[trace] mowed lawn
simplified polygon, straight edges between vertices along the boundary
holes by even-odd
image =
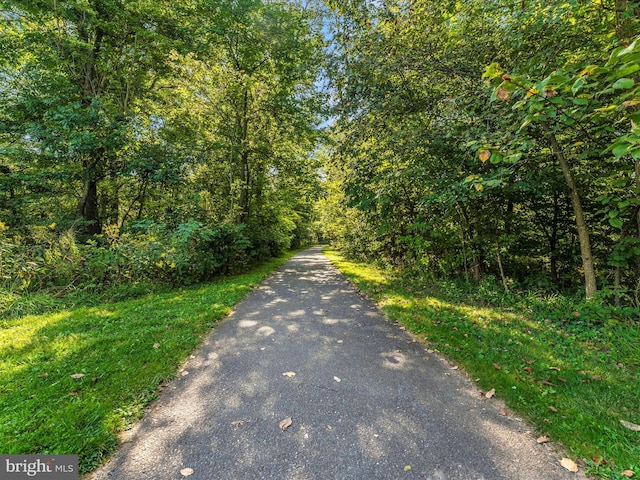
[[[142,416],[145,407],[176,374],[185,360],[217,322],[228,314],[234,305],[273,270],[293,254],[288,254],[248,273],[221,279],[215,282],[120,302],[61,311],[49,314],[0,320],[0,452],[6,454],[79,454],[81,473],[93,470],[118,444],[118,434]]]

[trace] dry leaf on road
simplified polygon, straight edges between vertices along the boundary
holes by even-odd
[[[495,388],[493,388],[484,394],[485,398],[489,399],[493,397],[495,394]]]
[[[180,472],[182,476],[189,476],[193,474],[194,472],[194,470],[190,468],[185,468],[180,471]]]
[[[542,444],[550,442],[550,437],[546,436],[542,436],[536,439],[538,444]]]
[[[296,373],[292,371],[290,371],[282,373],[283,376],[289,377],[291,378],[296,376]]]
[[[635,431],[640,431],[640,425],[635,424],[627,421],[625,420],[620,420],[620,423],[627,428],[632,430]]]
[[[279,428],[283,430],[285,430],[290,426],[292,425],[292,418],[290,417],[288,417],[284,419],[279,423]]]
[[[341,383],[341,379],[339,377],[335,376],[333,377],[335,381],[339,383],[340,381]]]
[[[569,471],[574,472],[578,472],[579,469],[577,465],[574,461],[570,459],[565,457],[564,459],[563,457],[560,463],[561,465],[562,466]]]

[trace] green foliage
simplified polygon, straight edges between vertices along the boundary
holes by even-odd
[[[606,301],[636,303],[640,286],[640,264],[628,238],[640,238],[638,220],[640,164],[638,150],[639,41],[631,36],[638,32],[640,13],[632,2],[615,2],[615,8],[577,2],[518,3],[498,1],[381,3],[361,4],[331,1],[332,55],[327,67],[335,100],[335,118],[325,162],[327,175],[325,208],[330,209],[324,233],[345,252],[358,255],[366,249],[369,256],[403,268],[428,269],[435,275],[480,279],[486,275],[501,279],[501,283],[544,284],[551,290],[576,287],[582,280],[589,284],[597,276],[598,288],[618,293]],[[350,223],[357,216],[360,226]]]
[[[115,226],[107,227],[104,234],[82,244],[78,243],[72,230],[57,233],[55,225],[33,228],[31,237],[8,236],[9,229],[0,234],[0,277],[3,295],[3,311],[9,308],[16,296],[34,293],[43,290],[64,294],[75,289],[99,292],[120,284],[154,283],[172,286],[190,285],[244,269],[252,262],[261,261],[280,252],[264,251],[261,243],[253,243],[244,233],[244,225],[222,225],[208,227],[191,220],[172,229],[165,225],[148,222],[137,222],[126,231],[121,231]]]

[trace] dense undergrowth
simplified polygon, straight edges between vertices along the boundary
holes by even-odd
[[[465,370],[484,392],[495,387],[496,395],[504,399],[509,408],[532,423],[539,432],[564,445],[566,452],[596,478],[623,479],[622,472],[640,474],[640,433],[628,427],[640,424],[640,357],[638,347],[640,343],[640,310],[607,306],[597,300],[585,301],[582,296],[567,296],[538,292],[508,293],[496,282],[490,279],[474,284],[445,280],[423,279],[414,272],[409,276],[365,263],[349,261],[334,250],[326,250],[332,262],[364,292],[378,303],[390,320],[397,321]]]
[[[135,297],[150,290],[159,291],[172,287],[187,286],[210,280],[218,276],[239,272],[251,265],[269,258],[289,247],[290,238],[285,235],[273,235],[269,238],[256,237],[247,233],[245,225],[222,224],[209,227],[195,221],[187,221],[174,227],[142,220],[122,230],[115,226],[105,228],[104,233],[81,240],[73,229],[59,231],[56,225],[33,227],[26,233],[17,233],[0,223],[0,315],[14,316],[42,313],[62,307]]]

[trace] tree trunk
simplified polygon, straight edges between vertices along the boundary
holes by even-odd
[[[89,178],[84,181],[83,195],[79,205],[79,212],[80,214],[86,222],[86,224],[83,228],[83,232],[90,235],[99,234],[101,231],[101,225],[98,208],[97,191],[97,181],[93,178]]]
[[[566,181],[573,207],[580,246],[585,285],[585,293],[587,299],[591,298],[597,291],[596,277],[588,230],[584,216],[580,198],[570,166],[566,157],[555,136],[551,131],[547,129],[546,135],[552,147],[553,153],[559,162]]]
[[[249,185],[251,180],[250,176],[249,153],[245,151],[241,157],[241,188],[239,200],[238,202],[239,212],[237,223],[244,223],[249,215]]]

